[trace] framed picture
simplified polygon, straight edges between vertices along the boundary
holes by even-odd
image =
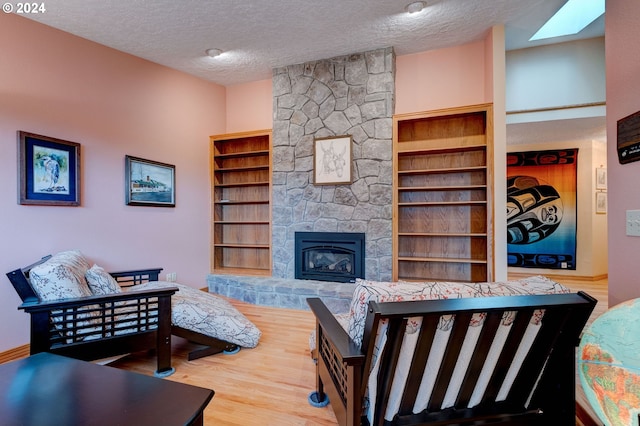
[[[607,193],[605,192],[596,192],[596,213],[599,214],[606,214],[607,210]]]
[[[30,205],[80,206],[80,144],[63,140],[22,131],[18,131],[18,140],[19,200],[19,204]]]
[[[337,137],[319,138],[314,140],[314,185],[323,185],[350,184],[352,181],[351,165],[352,161],[352,136],[339,136]]]
[[[601,168],[596,168],[596,189],[601,190],[606,190],[607,186],[607,172],[606,168],[599,167]]]
[[[126,204],[134,206],[175,207],[175,166],[168,164],[143,159],[131,156],[125,156],[125,178]]]

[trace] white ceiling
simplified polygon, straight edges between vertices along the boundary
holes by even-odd
[[[427,8],[420,14],[407,14],[404,9],[411,0],[92,0],[59,0],[45,3],[46,13],[21,15],[48,25],[113,48],[199,77],[225,86],[270,78],[273,68],[392,46],[398,56],[462,44],[482,39],[493,25],[505,24],[507,49],[528,47],[549,42],[528,43],[527,39],[567,0],[427,0]],[[577,38],[595,37],[604,34],[603,18],[585,30]],[[205,56],[207,48],[220,48],[226,53],[214,59]],[[563,37],[552,42],[565,41],[577,37]]]
[[[507,134],[507,141],[508,145],[542,143],[573,142],[584,140],[589,140],[599,142],[606,142],[606,119],[603,115],[598,117],[578,118],[548,121],[508,124],[506,132]]]
[[[273,68],[392,46],[398,56],[463,44],[483,39],[492,26],[504,24],[507,50],[604,35],[604,16],[577,35],[531,43],[526,40],[567,0],[427,0],[427,8],[420,14],[407,14],[404,9],[411,0],[112,0],[59,0],[44,3],[47,12],[23,16],[81,37],[224,86],[271,78]],[[526,138],[541,132],[541,123],[533,123],[531,130],[524,125],[509,125],[511,135],[521,143],[527,143]],[[209,58],[204,53],[209,48],[220,48],[226,53],[216,58]],[[602,133],[604,118],[597,132]],[[556,135],[562,127],[554,126]]]

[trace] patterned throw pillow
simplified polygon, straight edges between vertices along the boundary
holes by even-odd
[[[40,299],[44,301],[86,297],[92,295],[85,278],[85,274],[89,268],[89,263],[80,251],[74,250],[58,253],[45,262],[31,269],[29,276],[31,284]],[[75,329],[83,329],[87,331],[86,326],[99,324],[98,305],[86,305],[83,312],[71,313],[67,315],[57,309],[53,311],[53,322],[62,335],[69,338],[66,343],[71,343],[78,340],[82,340],[82,337],[72,337]]]
[[[85,275],[90,266],[85,258],[80,251],[74,250],[58,253],[44,263],[36,266],[31,269],[29,276],[32,286],[40,299],[46,301],[90,296],[91,292],[86,282]]]
[[[86,273],[85,275],[89,288],[94,295],[105,295],[117,293],[121,293],[122,291],[116,280],[100,266],[94,264]]]

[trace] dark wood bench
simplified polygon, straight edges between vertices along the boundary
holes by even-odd
[[[377,398],[372,410],[372,424],[377,425],[514,424],[518,425],[575,424],[575,382],[576,348],[581,333],[597,301],[586,293],[560,294],[473,298],[387,303],[369,302],[362,345],[358,347],[319,298],[307,300],[317,320],[317,389],[309,398],[313,405],[322,405],[328,398],[340,425],[370,424],[363,414],[377,331],[384,322],[388,322],[387,341],[379,355],[380,365],[376,383]],[[455,315],[430,396],[416,404],[427,408],[417,413],[413,412],[430,351],[435,345],[434,338],[443,315]],[[384,419],[394,380],[399,373],[397,367],[402,354],[405,331],[409,318],[422,320],[414,352],[409,354],[408,377],[401,388],[399,409],[389,420]],[[464,365],[464,377],[454,396],[456,401],[452,406],[442,407],[474,313],[481,313],[486,316],[468,363]],[[504,314],[516,313],[487,384],[476,405],[468,406]],[[542,309],[544,313],[532,343],[525,356],[506,395],[499,402],[496,398],[534,314]]]
[[[93,360],[151,349],[155,350],[157,358],[156,376],[165,377],[174,372],[171,362],[171,296],[177,291],[176,287],[139,291],[131,291],[104,296],[94,296],[53,301],[40,301],[29,280],[29,273],[32,268],[47,261],[52,256],[46,256],[39,261],[26,267],[9,272],[7,276],[23,302],[18,308],[30,314],[30,354],[48,352],[83,360]],[[157,280],[159,269],[149,269],[114,273],[117,278],[132,283],[140,283],[150,280]]]

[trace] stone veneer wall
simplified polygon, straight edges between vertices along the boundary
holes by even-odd
[[[294,278],[294,232],[299,231],[330,232],[364,232],[366,240],[366,279],[390,281],[392,262],[392,121],[395,98],[395,55],[392,47],[373,51],[316,61],[275,69],[273,75],[274,117],[273,121],[272,232],[273,262],[273,277]],[[313,186],[313,154],[314,138],[351,135],[353,140],[352,184],[348,185]]]

